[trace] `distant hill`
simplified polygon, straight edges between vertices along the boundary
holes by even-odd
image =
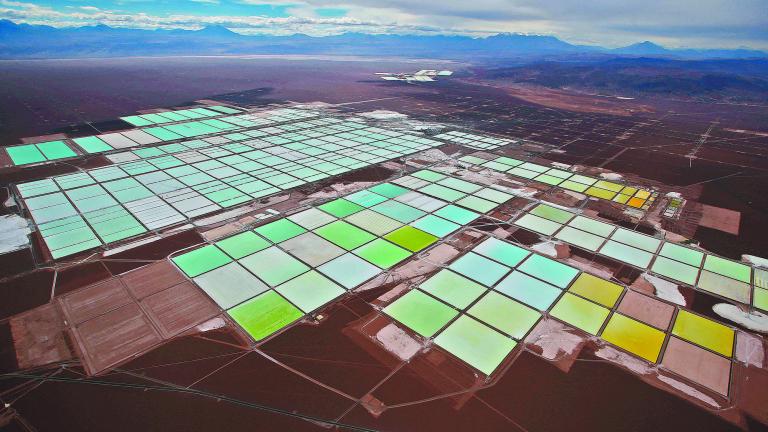
[[[645,42],[614,50],[599,47],[570,44],[552,36],[531,35],[504,33],[482,38],[463,36],[378,35],[353,33],[322,37],[315,37],[299,34],[287,36],[254,35],[250,36],[239,34],[221,26],[212,26],[197,30],[151,30],[115,28],[104,25],[63,28],[35,25],[17,24],[9,20],[0,20],[0,58],[49,58],[178,55],[289,54],[319,54],[397,56],[462,59],[467,58],[494,59],[539,56],[584,55],[652,55],[683,58],[741,58],[768,57],[765,52],[746,50],[670,50],[649,42]]]
[[[661,46],[648,41],[633,44],[625,47],[612,50],[612,52],[620,54],[625,54],[643,56],[666,56],[670,55],[674,52]]]
[[[612,50],[613,53],[626,55],[663,58],[685,58],[694,59],[717,58],[724,58],[741,59],[766,57],[766,53],[760,51],[745,49],[732,49],[728,50],[714,49],[701,50],[693,49],[668,49],[648,41],[643,42]]]
[[[506,67],[502,66],[490,67],[475,72],[478,76],[485,79],[536,85],[552,88],[565,88],[597,93],[632,97],[649,96],[658,96],[701,99],[706,100],[754,101],[768,102],[768,59],[734,59],[684,60],[661,58],[628,57],[605,60],[559,62],[553,61],[534,62],[526,65]]]

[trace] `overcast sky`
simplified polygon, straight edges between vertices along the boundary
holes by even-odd
[[[490,35],[500,32],[514,32],[553,35],[572,43],[617,47],[648,40],[670,47],[721,48],[749,47],[768,50],[768,0],[486,0],[301,0],[64,0],[30,1],[0,0],[0,17],[20,22],[58,26],[77,26],[101,23],[116,27],[196,29],[206,25],[219,24],[241,33],[253,33],[326,35],[346,32]]]

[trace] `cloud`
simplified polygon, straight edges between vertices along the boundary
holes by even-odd
[[[676,47],[682,46],[731,47],[746,44],[766,48],[765,38],[768,32],[768,8],[764,0],[645,0],[641,2],[609,0],[446,0],[432,1],[394,0],[356,0],[352,2],[333,0],[303,0],[308,5],[319,7],[340,7],[348,9],[347,16],[365,19],[389,19],[402,24],[434,26],[488,34],[499,32],[517,32],[555,35],[575,43],[597,43],[613,47],[650,39]],[[763,37],[748,36],[760,33]]]
[[[428,2],[405,0],[355,0],[347,15],[356,17],[397,16],[397,21],[460,28],[488,33],[505,31],[556,35],[572,42],[596,42],[610,46],[618,46],[646,39],[662,40],[673,46],[693,45],[705,43],[709,46],[732,46],[749,42],[765,46],[760,40],[743,36],[748,33],[768,34],[768,9],[764,0],[645,0],[641,2],[606,0],[471,0],[447,0]],[[316,6],[329,6],[330,0],[305,0]],[[737,32],[719,31],[710,33],[707,29],[733,29]]]
[[[500,32],[513,32],[555,35],[573,43],[598,44],[613,47],[648,40],[674,47],[729,47],[746,46],[768,49],[768,11],[763,0],[645,0],[638,2],[607,0],[442,0],[434,1],[386,0],[190,0],[190,3],[221,4],[221,10],[229,10],[225,6],[269,5],[286,7],[288,16],[272,17],[241,15],[214,15],[217,9],[207,8],[195,15],[193,5],[164,15],[141,13],[132,14],[102,10],[62,10],[14,0],[0,0],[0,17],[28,23],[59,26],[103,23],[115,27],[194,29],[213,24],[221,25],[242,33],[260,33],[287,34],[299,32],[316,36],[345,32],[489,35]],[[344,16],[324,16],[317,10],[344,10]]]
[[[302,0],[236,0],[235,3],[246,5],[263,6],[289,6],[304,5],[307,3]]]
[[[395,22],[387,22],[346,17],[323,18],[306,16],[274,17],[252,16],[209,16],[174,14],[166,16],[160,16],[143,13],[129,14],[110,11],[78,12],[61,12],[51,8],[28,3],[0,0],[0,17],[20,22],[61,26],[75,26],[105,24],[114,27],[124,27],[146,29],[197,29],[210,25],[223,26],[244,34],[264,33],[279,34],[305,33],[315,35],[337,34],[346,31],[397,33],[440,33],[445,29],[421,25],[401,25]]]

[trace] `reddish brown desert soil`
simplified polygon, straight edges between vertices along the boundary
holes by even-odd
[[[714,229],[735,235],[739,235],[739,230],[741,217],[740,213],[736,211],[704,204],[702,206],[702,216],[699,224],[702,226]]]
[[[629,116],[639,113],[650,113],[655,110],[650,106],[642,104],[632,100],[621,99],[548,88],[540,86],[518,84],[501,80],[494,80],[492,84],[484,81],[467,79],[463,82],[478,85],[488,85],[499,89],[516,98],[549,108],[588,113],[597,113],[621,116]]]

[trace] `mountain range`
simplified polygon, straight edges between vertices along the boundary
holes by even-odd
[[[503,33],[481,38],[443,35],[430,36],[347,33],[332,36],[314,37],[302,34],[286,36],[260,35],[243,35],[220,26],[211,26],[198,30],[153,30],[117,28],[104,25],[58,28],[40,25],[17,24],[9,20],[0,20],[0,58],[54,58],[189,55],[297,54],[321,54],[419,57],[461,59],[508,59],[529,57],[586,56],[634,56],[687,59],[722,58],[768,58],[768,53],[749,49],[668,49],[647,41],[617,49],[571,44],[552,36]]]

